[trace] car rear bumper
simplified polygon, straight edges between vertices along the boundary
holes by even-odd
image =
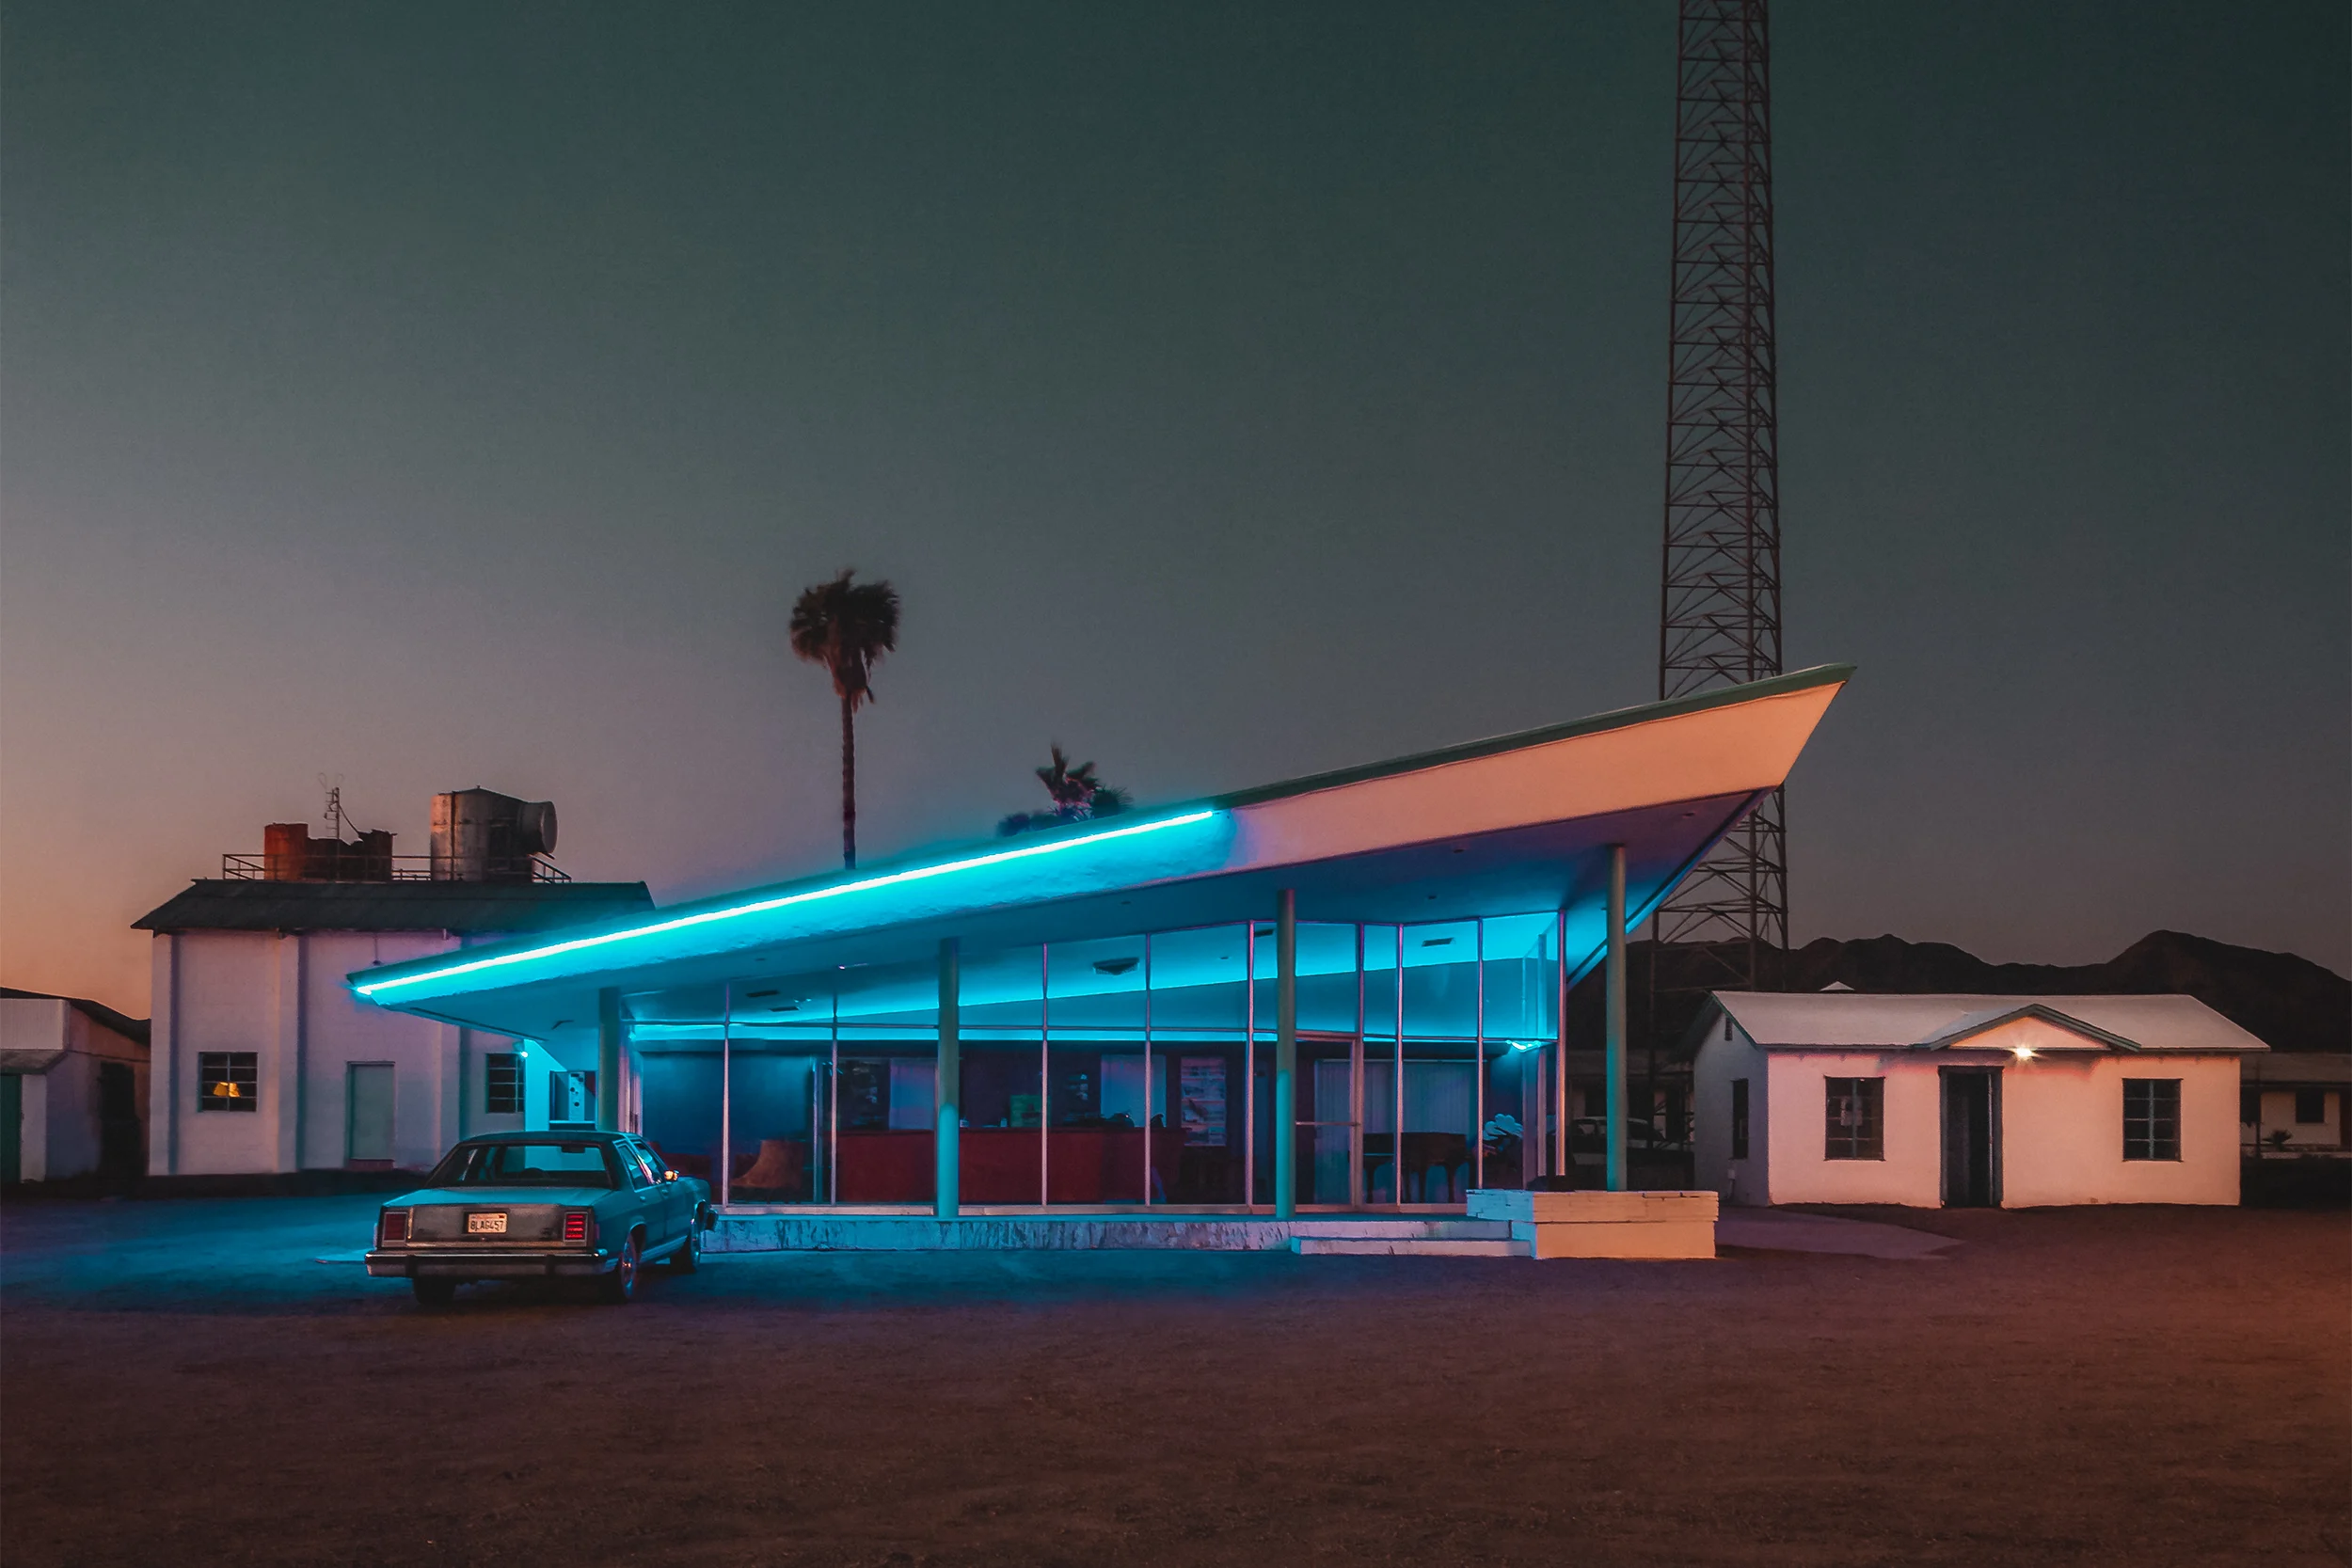
[[[373,1277],[469,1279],[594,1276],[611,1273],[617,1259],[605,1251],[584,1252],[575,1249],[499,1248],[474,1250],[371,1250],[366,1256],[367,1272]]]

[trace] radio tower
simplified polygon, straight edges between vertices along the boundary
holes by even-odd
[[[1767,0],[1680,0],[1660,694],[1666,698],[1782,673],[1768,21]],[[1725,836],[1658,911],[1653,927],[1651,989],[1757,988],[1764,949],[1788,945],[1784,801],[1776,790]],[[1658,973],[1669,942],[1682,947],[1671,981]]]

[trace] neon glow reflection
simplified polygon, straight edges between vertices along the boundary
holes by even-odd
[[[1220,814],[1206,809],[1152,822],[1113,829],[1072,839],[1019,847],[927,866],[922,866],[669,919],[621,931],[555,942],[515,953],[487,957],[416,974],[353,985],[354,991],[372,999],[380,993],[614,944],[982,868],[1048,856],[1208,821]]]

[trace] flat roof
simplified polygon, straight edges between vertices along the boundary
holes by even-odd
[[[351,989],[374,1004],[502,1034],[546,1040],[594,1030],[598,990],[670,990],[754,976],[930,960],[949,935],[978,950],[1271,918],[1278,889],[1295,890],[1301,921],[1412,923],[1534,911],[1565,911],[1571,979],[1601,956],[1609,846],[1627,846],[1629,917],[1637,924],[1763,793],[1780,785],[1852,667],[1835,665],[1221,796],[758,888],[583,927],[352,974]]]
[[[327,883],[285,880],[203,879],[135,923],[133,928],[158,931],[232,930],[254,931],[443,931],[465,934],[538,932],[603,919],[642,915],[656,907],[644,882],[473,882],[452,880]]]

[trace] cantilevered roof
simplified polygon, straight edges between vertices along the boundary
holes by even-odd
[[[206,879],[193,881],[187,889],[134,924],[135,928],[158,931],[240,930],[447,931],[460,934],[536,932],[610,918],[640,916],[655,907],[644,883],[418,881],[340,883]]]
[[[944,937],[959,937],[967,952],[1270,918],[1279,889],[1295,891],[1301,921],[1406,923],[1534,911],[1565,911],[1571,979],[1601,956],[1609,846],[1627,847],[1629,916],[1643,920],[1703,852],[1787,774],[1851,667],[1832,666],[1205,800],[903,859],[429,958],[354,973],[352,989],[377,1005],[542,1040],[593,1029],[599,989],[672,991],[757,976],[928,961]]]
[[[2010,1026],[2037,1022],[2074,1035],[2082,1049],[2156,1053],[2261,1053],[2268,1049],[2261,1040],[2193,997],[2183,995],[2007,996],[1978,994],[1881,994],[1837,991],[1804,993],[1715,992],[1714,999],[1754,1043],[1768,1050],[1954,1050],[2007,1044]]]

